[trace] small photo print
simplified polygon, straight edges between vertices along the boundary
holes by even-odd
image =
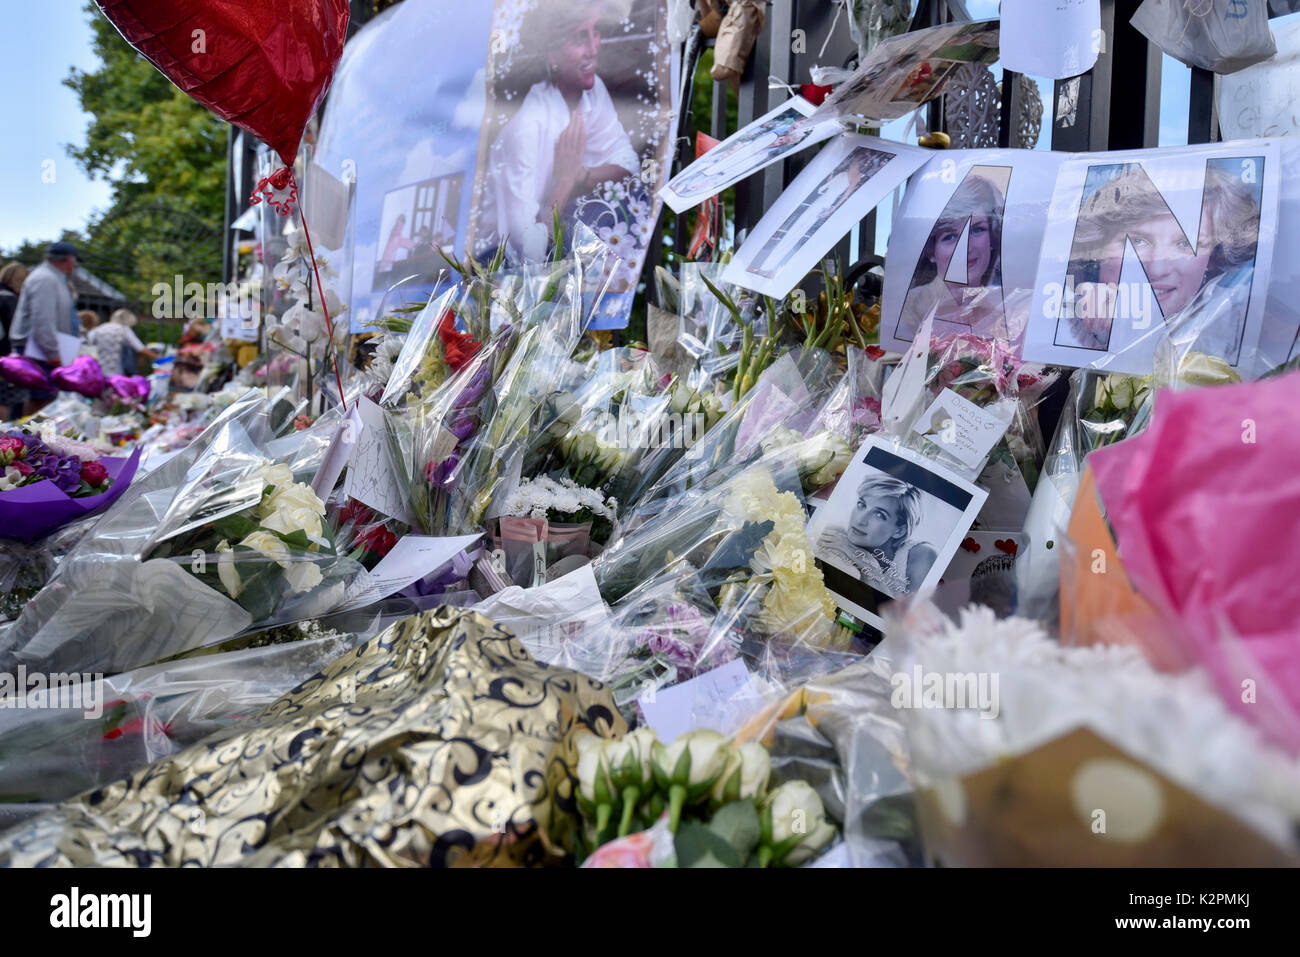
[[[801,97],[796,97],[736,132],[685,168],[665,186],[660,195],[675,212],[684,212],[731,185],[786,156],[823,141],[841,130],[837,121],[814,122],[806,118],[814,112],[814,107]]]
[[[881,603],[932,588],[938,582],[974,521],[987,496],[987,492],[919,454],[872,435],[858,452],[825,505],[817,509],[809,523],[809,537],[829,590],[836,595],[844,609],[878,627],[883,624],[876,610]]]
[[[935,591],[934,603],[952,617],[969,604],[988,606],[1002,619],[1017,612],[1018,596],[1015,562],[1023,544],[1023,535],[1018,532],[990,531],[971,531],[961,542],[956,553],[949,563]]]
[[[423,280],[432,280],[447,264],[440,251],[454,249],[464,176],[458,173],[404,186],[386,193],[381,216],[381,240],[375,265],[372,290],[382,292],[388,289],[401,278],[414,275]]]

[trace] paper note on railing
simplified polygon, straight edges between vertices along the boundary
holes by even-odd
[[[1095,63],[1104,42],[1100,18],[1100,0],[1002,0],[1000,50],[1001,64],[1004,69],[1050,79],[1063,79],[1087,72]]]

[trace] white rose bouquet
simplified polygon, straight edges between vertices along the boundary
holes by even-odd
[[[307,484],[296,482],[288,465],[266,462],[231,485],[217,483],[207,490],[209,498],[225,502],[234,491],[250,503],[244,507],[221,515],[204,524],[190,524],[155,547],[149,558],[179,558],[185,568],[209,586],[239,603],[256,622],[270,618],[282,604],[321,586],[327,578],[338,579],[352,563],[341,564],[324,522],[325,504]]]

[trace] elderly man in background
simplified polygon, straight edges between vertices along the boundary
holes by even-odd
[[[59,332],[78,338],[80,327],[68,278],[77,266],[77,251],[70,243],[56,242],[48,247],[45,262],[30,272],[24,283],[11,326],[11,339],[15,353],[20,353],[40,363],[51,373],[60,363]],[[27,410],[28,415],[54,399],[56,393],[32,390]]]

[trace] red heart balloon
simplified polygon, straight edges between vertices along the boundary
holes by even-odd
[[[183,91],[211,111],[268,143],[289,166],[295,159],[305,126],[326,92],[343,49],[349,17],[348,0],[97,0],[99,7],[129,43]]]

